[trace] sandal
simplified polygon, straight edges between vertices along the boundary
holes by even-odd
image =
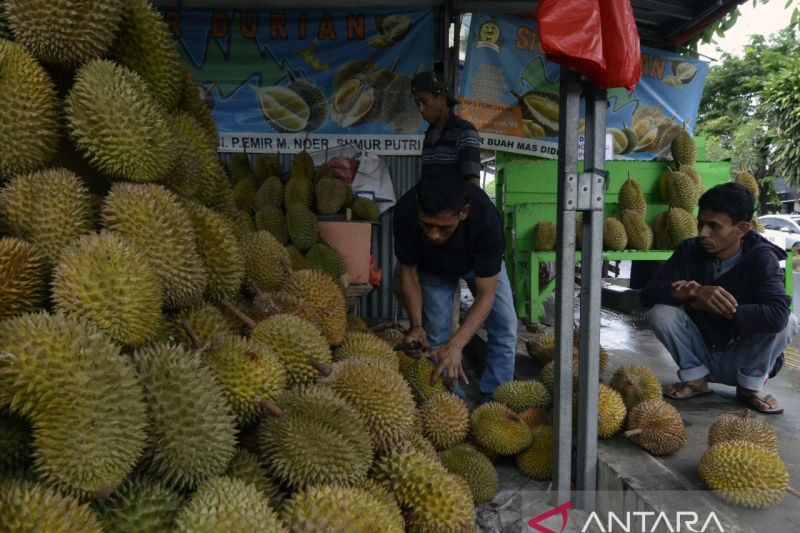
[[[777,400],[770,393],[763,397],[760,397],[754,394],[743,394],[737,390],[736,396],[736,400],[740,403],[753,410],[763,414],[780,414],[784,412],[784,408],[781,407]],[[776,407],[771,407],[771,404],[778,406]]]
[[[709,387],[702,388],[694,384],[686,382],[678,382],[671,385],[663,391],[663,395],[674,400],[686,400],[691,398],[713,394],[713,392]],[[691,393],[687,395],[679,395],[678,392],[687,387],[690,389]]]

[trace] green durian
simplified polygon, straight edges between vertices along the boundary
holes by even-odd
[[[251,286],[256,290],[267,292],[279,289],[286,280],[291,268],[288,253],[280,242],[269,231],[262,230],[246,235],[242,239],[242,244],[247,278]]]
[[[273,235],[281,244],[286,245],[289,241],[289,234],[285,216],[280,208],[270,205],[265,205],[258,210],[255,214],[255,220],[257,229],[267,231]]]
[[[25,241],[10,237],[1,237],[0,242],[0,278],[3,282],[0,286],[0,320],[6,318],[35,310],[46,301],[48,293],[48,267],[45,259],[34,246]]]
[[[82,504],[78,499],[61,494],[58,490],[29,481],[2,481],[0,485],[0,530],[11,533],[34,533],[43,532],[74,533],[102,533],[103,529],[94,514],[86,504]]]
[[[376,202],[368,198],[358,197],[354,201],[352,207],[353,215],[358,219],[368,221],[377,221],[380,217],[380,210]]]
[[[312,212],[304,205],[300,203],[288,204],[286,212],[286,220],[290,241],[300,251],[305,252],[320,240],[316,218]]]
[[[472,446],[466,443],[461,443],[439,453],[442,463],[448,471],[460,477],[469,485],[475,505],[491,502],[498,490],[498,473],[491,461],[484,455]]]
[[[344,292],[341,287],[334,278],[322,272],[310,269],[292,272],[287,279],[283,289],[286,293],[306,301],[316,312],[320,319],[322,326],[322,332],[330,345],[337,345],[343,342],[347,328],[347,303]]]
[[[99,502],[98,509],[104,533],[146,533],[162,531],[171,531],[174,526],[176,517],[184,502],[181,495],[165,486],[157,480],[138,476],[128,480],[123,486],[108,498]]]

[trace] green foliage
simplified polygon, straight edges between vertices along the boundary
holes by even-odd
[[[778,174],[786,178],[789,183],[796,184],[800,183],[800,118],[800,56],[786,56],[783,68],[773,73],[766,82],[762,96],[762,104],[766,109],[767,120],[774,136],[772,140],[773,150],[772,161]]]

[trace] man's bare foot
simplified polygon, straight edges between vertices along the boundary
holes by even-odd
[[[669,398],[677,400],[683,400],[698,396],[706,395],[712,393],[712,391],[708,386],[708,382],[706,378],[701,378],[697,380],[678,382],[668,386],[664,390],[664,395]]]
[[[760,391],[754,391],[741,387],[737,387],[736,397],[739,402],[756,411],[765,414],[778,414],[783,413],[783,409],[778,401],[770,394]]]

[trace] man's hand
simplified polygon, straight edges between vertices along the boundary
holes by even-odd
[[[420,326],[417,326],[410,328],[405,337],[403,342],[410,342],[417,341],[424,347],[428,349],[429,345],[426,331]]]
[[[438,381],[446,369],[447,377],[444,382],[447,387],[451,387],[461,379],[467,384],[469,383],[464,371],[462,364],[462,346],[454,344],[451,339],[449,343],[433,351],[432,355],[438,359],[439,363],[431,378],[432,385]]]
[[[682,281],[677,281],[672,284],[673,294],[677,300],[687,301],[694,308],[704,311],[713,313],[728,319],[733,319],[738,304],[734,296],[720,286],[702,286],[695,281]]]
[[[673,297],[681,301],[689,300],[694,297],[697,290],[701,285],[695,281],[689,281],[681,280],[672,283],[672,287]]]

